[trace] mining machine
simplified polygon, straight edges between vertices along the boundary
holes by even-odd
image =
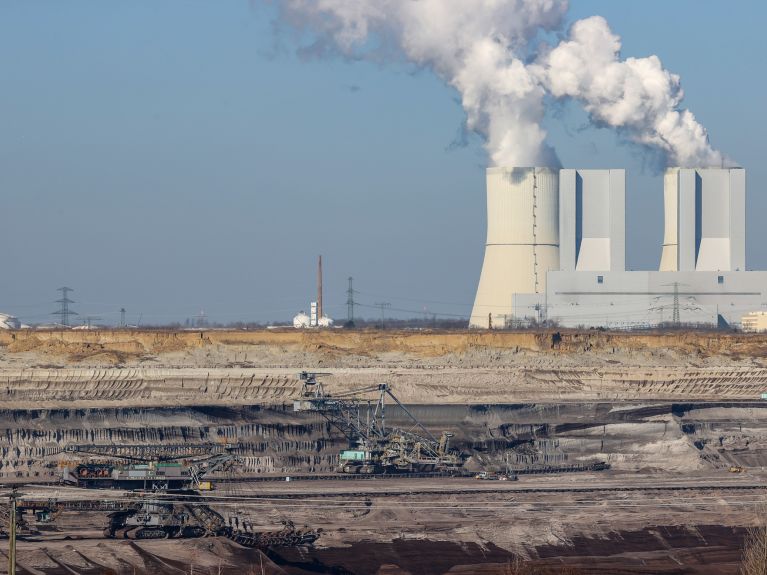
[[[226,523],[221,515],[209,507],[200,496],[200,492],[209,490],[211,483],[204,478],[210,474],[229,468],[238,461],[236,457],[228,453],[219,453],[208,457],[201,458],[182,468],[176,472],[184,485],[179,489],[171,489],[167,480],[153,483],[150,494],[124,509],[109,514],[110,521],[104,532],[105,537],[137,539],[205,537],[225,534]],[[136,470],[131,473],[140,475],[143,470]],[[117,471],[115,476],[120,476],[121,472]]]
[[[437,438],[401,403],[386,383],[363,387],[336,394],[328,394],[318,377],[331,374],[304,371],[299,374],[299,379],[302,383],[300,398],[294,402],[294,411],[307,411],[319,413],[346,437],[350,446],[339,454],[338,473],[359,474],[425,472],[443,472],[457,470],[462,467],[464,459],[461,454],[451,450],[449,444],[452,433],[444,432]],[[412,423],[409,430],[386,426],[386,398],[392,400]]]
[[[175,490],[188,488],[209,491],[213,486],[210,481],[201,482],[201,473],[209,474],[231,467],[238,459],[230,452],[237,445],[227,444],[222,446],[210,444],[184,445],[182,453],[176,453],[178,446],[154,446],[88,445],[74,444],[66,447],[63,452],[88,457],[85,462],[63,469],[62,480],[67,483],[90,488],[117,488],[143,490]]]
[[[239,462],[239,458],[231,453],[232,446],[217,447],[206,445],[207,454],[200,453],[192,457],[169,454],[158,451],[151,460],[124,454],[125,446],[74,445],[67,448],[66,452],[84,454],[101,459],[129,460],[129,464],[87,462],[64,471],[65,482],[99,490],[119,488],[130,490],[116,505],[108,501],[113,497],[106,496],[100,508],[108,512],[108,523],[103,532],[105,537],[141,540],[173,538],[226,537],[246,546],[257,547],[309,545],[319,538],[320,530],[297,529],[291,521],[285,521],[279,531],[256,531],[247,521],[240,525],[239,519],[226,519],[209,505],[216,502],[216,495],[205,495],[214,486],[208,478],[213,474],[228,471]],[[72,508],[72,502],[50,500],[47,504],[37,502],[35,509],[54,515],[64,509]],[[183,464],[171,461],[182,457],[186,460]]]

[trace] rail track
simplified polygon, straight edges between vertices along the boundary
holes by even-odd
[[[299,499],[309,497],[319,499],[331,499],[341,497],[384,497],[454,495],[500,494],[562,494],[664,492],[689,492],[714,490],[752,492],[762,491],[767,492],[767,483],[759,481],[749,482],[719,482],[713,481],[655,485],[620,485],[598,484],[590,486],[527,486],[505,483],[503,488],[487,486],[489,482],[478,482],[471,487],[452,488],[440,486],[439,490],[406,488],[382,490],[378,488],[369,490],[359,489],[326,491],[320,488],[312,488],[307,490],[287,492],[221,494],[213,493],[194,497],[208,504],[242,502],[266,500]],[[89,490],[82,488],[66,488],[72,492],[64,496],[58,494],[55,499],[64,509],[74,511],[110,511],[119,506],[111,500],[118,499],[124,501],[126,497],[164,500],[178,499],[178,495],[161,494],[140,491],[130,492],[115,490],[112,497],[106,489],[102,500],[89,499]],[[42,495],[28,499],[43,502]]]

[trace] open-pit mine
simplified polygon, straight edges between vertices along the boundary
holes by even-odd
[[[762,521],[767,492],[767,369],[765,336],[691,331],[616,333],[601,331],[440,332],[315,330],[213,331],[19,331],[0,332],[0,461],[2,553],[8,555],[15,540],[16,574],[182,573],[227,574],[463,574],[477,573],[738,574],[745,533]]]

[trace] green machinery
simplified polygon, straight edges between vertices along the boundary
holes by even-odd
[[[294,403],[294,411],[309,411],[319,413],[348,439],[349,447],[340,452],[338,469],[340,473],[365,474],[383,473],[442,472],[456,470],[462,467],[464,459],[462,455],[449,449],[449,441],[453,434],[443,431],[438,439],[418,421],[393,393],[389,385],[384,383],[360,388],[332,395],[326,392],[318,377],[329,374],[301,372],[298,377],[302,381],[301,396]],[[386,426],[386,398],[393,401],[412,424],[408,430]]]

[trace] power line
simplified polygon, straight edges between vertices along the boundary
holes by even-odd
[[[437,312],[431,311],[432,316],[447,317],[453,317],[462,319],[466,319],[466,314],[457,314],[451,313]],[[419,310],[400,308],[391,307],[390,303],[388,308],[392,311],[407,313],[410,313],[418,315],[422,314],[424,310]],[[370,304],[355,303],[355,305],[359,307],[372,308],[380,308],[379,304],[369,305]]]
[[[61,299],[55,301],[62,305],[59,310],[50,314],[60,316],[60,323],[65,326],[70,326],[70,316],[77,315],[77,313],[69,308],[69,304],[75,303],[73,300],[69,299],[68,294],[74,290],[68,287],[61,287],[56,290],[62,293]]]
[[[359,290],[354,291],[359,295],[364,295],[374,297],[393,299],[396,301],[404,301],[418,303],[434,304],[470,307],[474,304],[471,303],[451,301],[433,300],[418,298],[412,298],[375,293]]]
[[[355,304],[354,297],[353,281],[353,277],[348,277],[347,302],[347,320],[350,326],[354,324],[354,308]]]
[[[377,302],[373,305],[380,308],[381,312],[381,329],[385,329],[385,309],[387,308],[391,308],[391,303],[387,302]]]

